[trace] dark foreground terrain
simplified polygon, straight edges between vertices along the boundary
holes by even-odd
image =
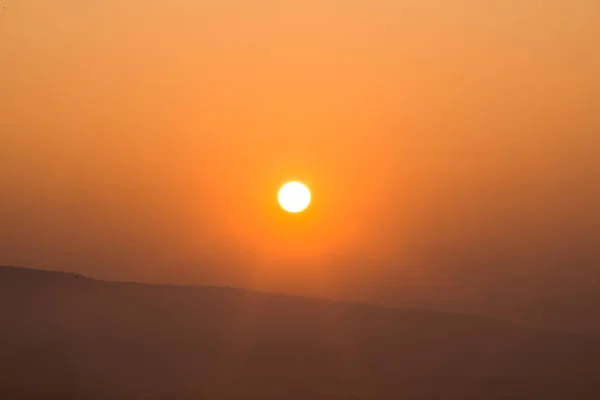
[[[161,286],[97,281],[69,274],[0,267],[0,399],[300,399],[304,400],[337,399],[479,399],[483,400],[506,399],[600,399],[600,348],[594,339],[531,331],[521,327],[476,317],[420,311],[386,309],[369,306],[257,293],[237,289]]]

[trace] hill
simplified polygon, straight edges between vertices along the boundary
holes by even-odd
[[[339,399],[487,399],[600,399],[600,346],[595,339],[537,331],[498,321],[465,315],[383,308],[373,306],[261,293],[237,289],[206,287],[185,287],[100,281],[64,273],[0,267],[0,397],[15,399],[282,399],[314,400]]]

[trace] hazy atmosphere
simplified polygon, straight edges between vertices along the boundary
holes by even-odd
[[[534,325],[578,331],[600,331],[597,311],[600,301],[600,3],[596,0],[462,1],[305,1],[3,0],[0,9],[0,264],[73,272],[100,279],[239,287],[390,305],[490,315]],[[290,180],[304,181],[312,191],[312,205],[300,215],[288,214],[277,205],[277,189]]]

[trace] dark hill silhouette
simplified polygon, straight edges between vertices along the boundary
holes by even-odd
[[[591,338],[534,331],[514,325],[484,318],[424,311],[389,309],[372,306],[252,292],[239,289],[204,287],[184,287],[100,281],[64,273],[0,267],[0,398],[13,399],[332,399],[486,399],[600,399],[600,346]]]

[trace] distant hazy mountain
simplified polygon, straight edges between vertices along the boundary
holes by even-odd
[[[98,281],[70,274],[0,267],[0,399],[314,399],[524,399],[600,399],[600,346],[595,339],[532,331],[514,325],[477,317],[421,311],[387,309],[364,305],[258,293],[228,288],[163,286]]]

